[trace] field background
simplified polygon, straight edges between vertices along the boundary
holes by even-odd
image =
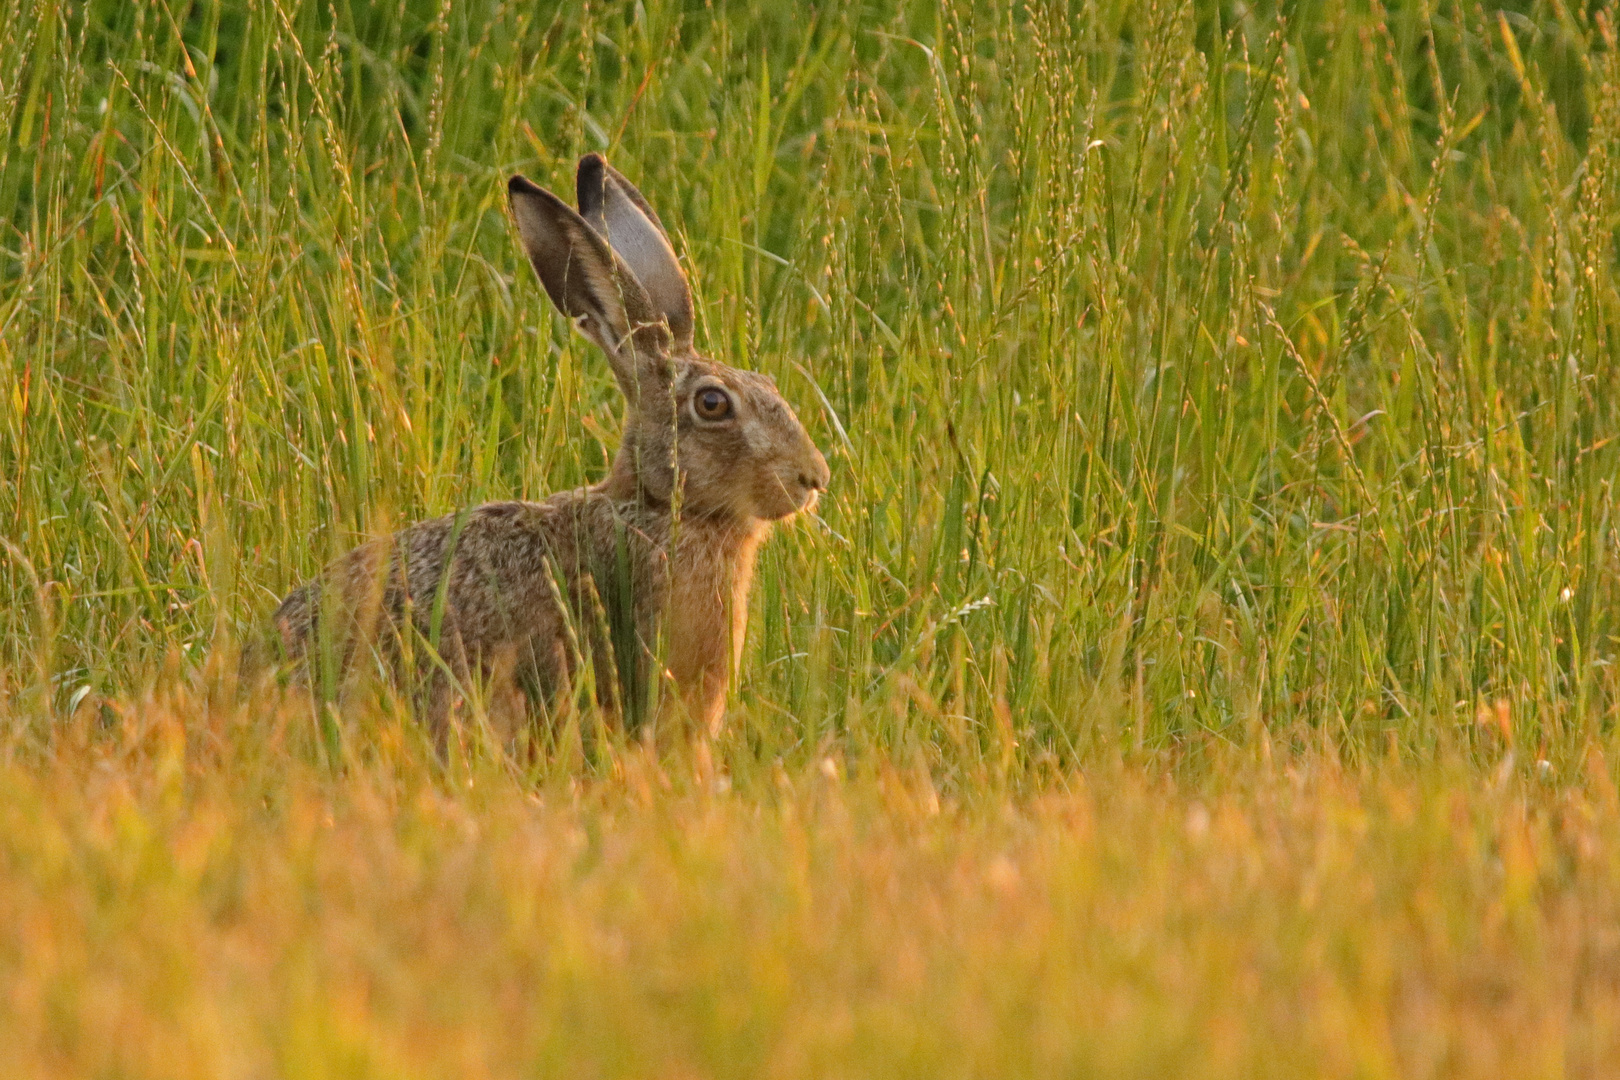
[[[1613,485],[1620,466],[1620,51],[1604,4],[1312,1],[1295,4],[870,4],[196,3],[0,1],[0,759],[0,1070],[15,1076],[1601,1076],[1620,1068],[1619,536]],[[550,308],[515,248],[503,198],[512,171],[566,192],[579,154],[604,151],[671,225],[696,285],[700,347],[775,376],[833,465],[820,517],[784,528],[762,556],[747,650],[713,771],[578,720],[514,754],[474,727],[440,760],[397,705],[318,712],[291,696],[238,692],[233,649],[288,589],[360,539],[488,498],[537,497],[602,475],[618,412],[607,366]]]

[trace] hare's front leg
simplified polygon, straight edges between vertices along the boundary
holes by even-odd
[[[669,637],[668,670],[678,692],[676,702],[666,698],[660,709],[660,719],[666,721],[676,720],[683,711],[687,721],[699,731],[712,736],[718,734],[723,719],[729,679],[731,647],[726,632],[712,633],[684,632],[673,626]]]
[[[660,720],[677,721],[681,712],[696,731],[717,735],[723,718],[731,666],[746,623],[746,604],[739,608],[729,582],[716,580],[714,574],[683,574],[678,562],[668,599],[664,630],[667,670],[677,689],[677,701],[666,698],[660,708]]]

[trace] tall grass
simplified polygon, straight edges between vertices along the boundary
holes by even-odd
[[[1318,726],[1353,744],[1430,743],[1499,698],[1533,737],[1562,743],[1612,702],[1612,362],[1615,103],[1607,24],[1566,14],[1299,9],[1288,20],[1164,8],[854,11],[554,13],[503,5],[388,10],[37,5],[8,16],[13,123],[0,206],[12,229],[4,342],[14,387],[6,414],[9,664],[47,647],[59,695],[238,625],[357,536],[471,501],[573,485],[599,472],[615,424],[603,365],[563,334],[513,253],[498,181],[519,168],[561,187],[579,151],[605,149],[667,211],[695,270],[708,349],[780,374],[839,463],[823,526],[776,546],[763,573],[748,691],[791,736],[897,743],[989,739],[983,718],[1003,699],[1026,748],[1070,752],[1134,726],[1138,743]]]
[[[67,1075],[209,1074],[500,1075],[547,1068],[619,1075],[1029,1072],[1089,1068],[1186,1075],[1600,1074],[1613,1058],[1614,722],[1620,707],[1620,547],[1613,484],[1620,467],[1620,48],[1605,4],[1305,0],[1293,5],[1129,3],[599,4],[0,1],[0,723],[0,954],[19,1069]],[[490,498],[535,497],[600,478],[617,439],[618,399],[605,364],[551,309],[516,249],[503,201],[513,171],[565,192],[579,154],[599,150],[634,180],[672,228],[697,290],[699,347],[775,376],[833,465],[831,497],[766,547],[717,778],[618,742],[549,735],[542,755],[518,761],[472,734],[444,760],[388,710],[311,718],[290,701],[235,701],[229,654],[286,591],[362,538]]]
[[[58,707],[84,686],[105,694],[176,647],[193,660],[357,538],[487,498],[539,495],[600,476],[617,424],[608,372],[551,311],[515,252],[500,182],[516,170],[563,189],[581,151],[605,150],[675,225],[700,297],[700,344],[717,355],[776,374],[834,460],[836,486],[819,523],[781,538],[765,556],[741,698],[750,735],[787,750],[836,740],[952,761],[1013,749],[1075,762],[1097,747],[1172,748],[1202,739],[1329,738],[1353,752],[1474,740],[1479,712],[1503,705],[1518,738],[1563,754],[1614,711],[1617,602],[1614,529],[1617,59],[1603,10],[1306,4],[1288,12],[1169,5],[702,8],[507,5],[52,4],[14,0],[0,57],[12,133],[0,160],[4,352],[4,664],[19,684],[47,676]]]

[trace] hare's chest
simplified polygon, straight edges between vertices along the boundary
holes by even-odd
[[[728,640],[744,619],[757,549],[764,535],[764,527],[713,526],[692,528],[677,537],[667,550],[667,608],[673,632],[714,639],[717,643]]]

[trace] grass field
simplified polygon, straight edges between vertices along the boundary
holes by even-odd
[[[0,725],[0,1073],[44,1077],[1607,1076],[1620,1071],[1620,528],[1620,46],[1605,4],[1322,1],[1270,4],[576,4],[0,1]],[[511,172],[568,191],[577,156],[598,150],[638,184],[674,231],[697,290],[700,347],[775,376],[833,466],[831,497],[764,550],[743,664],[713,771],[580,720],[513,753],[474,725],[440,757],[402,706],[382,700],[324,712],[293,695],[240,693],[234,652],[285,592],[360,539],[488,498],[535,497],[599,478],[615,443],[619,399],[601,357],[555,314],[517,251],[503,200]]]

